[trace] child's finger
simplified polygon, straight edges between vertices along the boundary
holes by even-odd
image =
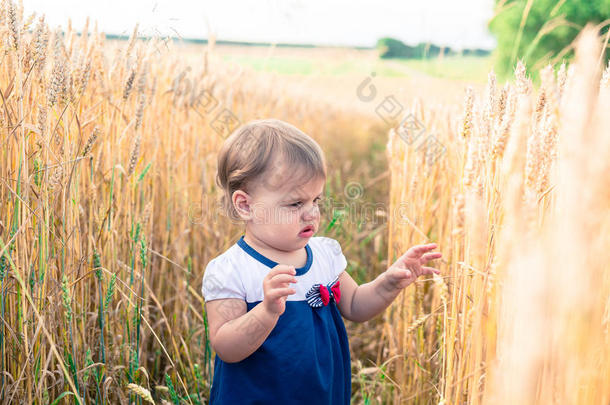
[[[293,288],[279,288],[275,289],[272,289],[269,293],[269,298],[274,299],[280,298],[286,296],[297,293],[295,292],[297,291]]]
[[[270,282],[272,286],[276,286],[282,283],[295,283],[297,282],[296,277],[289,274],[277,274],[271,278]]]
[[[295,275],[296,273],[294,266],[288,265],[283,265],[279,264],[269,271],[269,273],[264,277],[268,278],[272,278],[278,274],[288,274]]]
[[[433,249],[437,248],[437,244],[436,243],[432,243],[430,244],[420,245],[416,245],[410,248],[409,250],[411,254],[409,255],[412,256],[420,256],[426,252]]]
[[[439,252],[433,252],[431,253],[427,253],[422,256],[422,260],[425,261],[427,261],[440,258],[443,255]]]
[[[436,274],[440,274],[440,270],[430,267],[424,266],[422,267],[423,273],[423,274],[427,274],[431,275]]]

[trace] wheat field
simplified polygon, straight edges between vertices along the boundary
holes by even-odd
[[[128,42],[108,41],[96,26],[51,30],[42,16],[23,16],[23,5],[3,0],[0,12],[0,367],[1,403],[207,403],[213,363],[200,284],[206,263],[229,246],[242,230],[218,212],[219,193],[214,182],[217,149],[234,127],[250,119],[274,117],[291,122],[319,141],[329,160],[325,202],[355,202],[346,185],[357,186],[357,203],[366,208],[381,203],[372,220],[326,204],[321,225],[325,235],[339,239],[349,260],[348,272],[360,283],[371,280],[410,244],[437,241],[444,255],[440,276],[410,285],[381,317],[359,325],[347,321],[353,360],[353,403],[474,404],[510,403],[607,404],[610,400],[609,312],[610,282],[610,196],[604,175],[610,172],[609,116],[610,72],[599,64],[601,41],[591,30],[582,32],[574,63],[541,71],[542,83],[537,89],[520,63],[512,80],[501,87],[491,71],[485,92],[467,87],[462,105],[430,103],[414,92],[410,112],[445,151],[439,156],[421,147],[405,124],[391,129],[367,113],[289,92],[249,70],[227,67],[214,52],[214,42],[187,52],[162,38],[137,39],[137,24]]]
[[[413,244],[435,241],[450,258],[442,274],[406,290],[385,314],[384,337],[386,344],[380,360],[387,361],[395,390],[386,402],[429,404],[607,404],[610,400],[610,251],[610,198],[607,176],[610,172],[610,66],[603,71],[599,56],[603,47],[593,28],[587,27],[577,39],[575,63],[561,66],[556,72],[550,65],[540,71],[541,85],[535,89],[522,62],[516,66],[514,81],[501,86],[491,71],[486,91],[478,94],[467,88],[462,113],[456,116],[444,108],[430,108],[423,102],[414,104],[412,111],[429,131],[436,131],[446,151],[437,161],[434,147],[410,138],[415,132],[407,125],[391,131],[388,149],[392,177],[390,206],[397,206],[403,201],[411,202],[408,212],[391,217],[388,254],[396,254]]]

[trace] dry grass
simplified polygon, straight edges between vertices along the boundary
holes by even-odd
[[[608,104],[610,88],[600,77],[601,39],[589,28],[578,39],[576,60],[567,70],[563,67],[555,74],[550,66],[541,71],[542,85],[535,91],[522,64],[517,65],[515,81],[499,90],[492,72],[484,95],[466,91],[464,113],[456,117],[443,108],[416,105],[411,110],[429,128],[435,128],[447,150],[434,165],[425,165],[430,155],[400,140],[401,127],[391,132],[388,147],[391,169],[391,208],[404,201],[410,204],[409,221],[391,216],[389,254],[395,256],[412,244],[437,241],[446,261],[442,267],[442,278],[417,282],[399,297],[385,315],[384,339],[387,343],[377,362],[391,359],[389,375],[397,384],[381,394],[382,402],[428,404],[488,403],[501,404],[601,404],[610,402],[610,338],[608,332],[610,237],[610,197],[605,176],[610,172],[610,150]]]
[[[48,403],[54,401],[123,403],[146,397],[146,392],[126,389],[130,383],[149,391],[154,401],[205,403],[211,379],[212,353],[207,340],[207,327],[200,289],[204,265],[234,242],[243,230],[218,213],[218,194],[214,180],[217,149],[232,128],[216,119],[222,111],[233,113],[241,121],[272,116],[289,121],[313,136],[330,156],[327,200],[338,202],[345,200],[344,183],[357,179],[365,183],[367,195],[386,195],[384,146],[370,134],[383,138],[386,128],[356,113],[341,112],[312,100],[287,99],[281,87],[272,88],[260,78],[221,63],[210,48],[202,47],[195,53],[185,54],[159,39],[107,43],[103,34],[85,25],[80,36],[68,25],[65,35],[50,30],[43,19],[25,18],[14,2],[3,2],[0,25],[0,128],[0,317],[0,386],[2,402]],[[329,205],[322,222],[324,234],[343,240],[354,270],[381,271],[384,245],[368,235],[384,229],[384,224],[365,222],[363,217],[351,222]],[[367,165],[352,164],[366,158]]]

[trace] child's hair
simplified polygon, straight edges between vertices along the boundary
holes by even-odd
[[[224,142],[219,152],[216,179],[216,183],[222,190],[221,203],[224,213],[232,219],[241,220],[232,202],[233,192],[239,189],[250,192],[250,186],[267,183],[264,176],[278,176],[277,170],[287,173],[291,173],[290,177],[298,184],[301,179],[308,180],[326,178],[326,162],[322,149],[312,138],[294,126],[278,119],[262,119],[248,122],[235,130]],[[277,162],[281,161],[285,165],[278,169]],[[301,176],[297,177],[296,172],[300,172]]]

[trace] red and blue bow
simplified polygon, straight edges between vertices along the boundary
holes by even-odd
[[[306,299],[309,305],[315,308],[328,305],[329,302],[334,299],[338,303],[340,299],[340,293],[339,282],[338,277],[327,285],[319,284],[314,284],[306,294]]]

